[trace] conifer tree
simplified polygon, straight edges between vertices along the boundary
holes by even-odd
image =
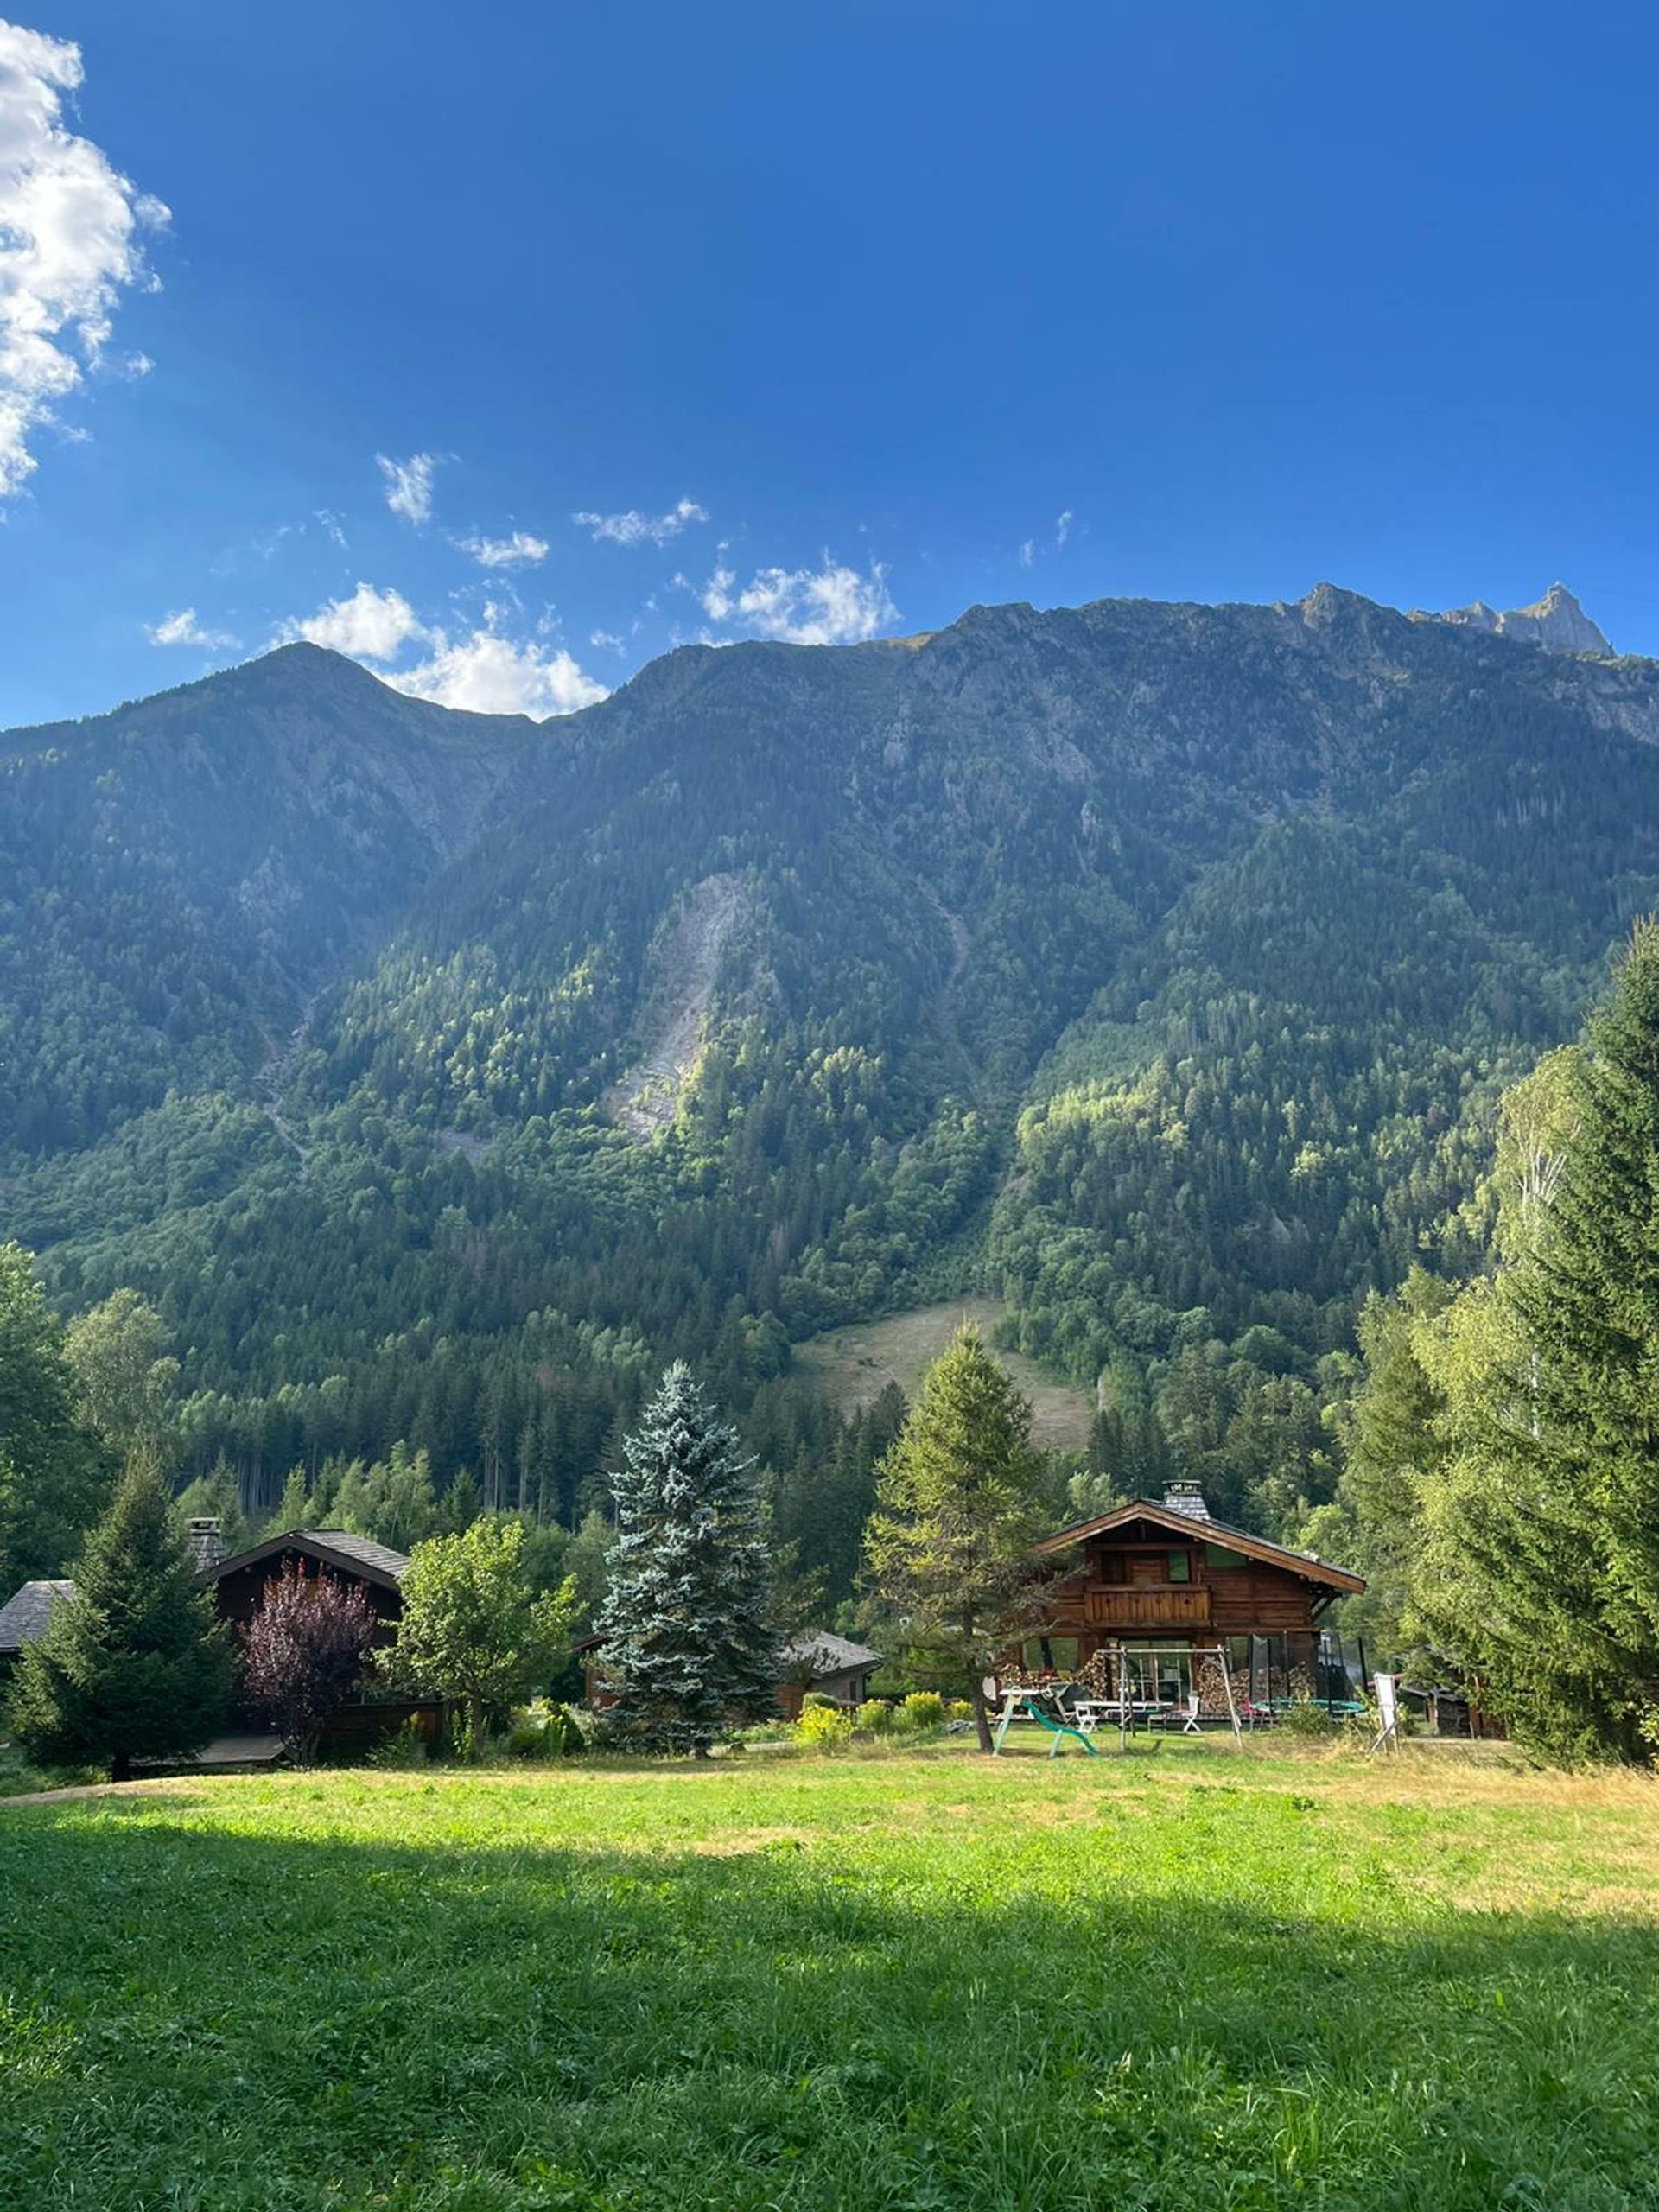
[[[1030,1548],[1042,1524],[1041,1461],[1030,1443],[1030,1407],[972,1327],[963,1327],[925,1377],[917,1403],[880,1467],[876,1508],[867,1529],[865,1559],[876,1595],[908,1623],[913,1653],[963,1685],[973,1710],[981,1749],[993,1748],[982,1679],[995,1664],[1031,1578]]]
[[[1412,1442],[1413,1390],[1395,1386],[1387,1333],[1367,1345],[1373,1363],[1350,1471],[1375,1482],[1386,1464],[1410,1493],[1382,1515],[1361,1483],[1356,1494],[1369,1528],[1390,1523],[1407,1571],[1405,1625],[1458,1664],[1522,1737],[1555,1756],[1609,1755],[1650,1762],[1659,1754],[1659,925],[1635,929],[1609,999],[1588,1023],[1586,1052],[1550,1063],[1546,1096],[1533,1078],[1520,1105],[1508,1102],[1500,1161],[1526,1177],[1520,1199],[1499,1209],[1497,1274],[1470,1284],[1444,1312],[1399,1310],[1408,1384],[1413,1361],[1422,1370],[1414,1413],[1433,1426],[1427,1444]]]
[[[780,1655],[771,1617],[768,1560],[752,1462],[739,1458],[735,1432],[723,1423],[683,1363],[671,1365],[624,1450],[625,1468],[612,1474],[617,1529],[607,1559],[608,1588],[598,1618],[607,1676],[615,1693],[609,1721],[618,1736],[643,1748],[703,1755],[732,1722],[775,1714]]]
[[[1577,1064],[1579,1114],[1532,1256],[1516,1273],[1516,1306],[1530,1357],[1519,1390],[1524,1417],[1508,1424],[1517,1484],[1541,1543],[1528,1548],[1551,1575],[1567,1552],[1579,1570],[1593,1560],[1595,1596],[1588,1619],[1576,1609],[1560,1624],[1565,1652],[1584,1688],[1578,1723],[1606,1750],[1651,1758],[1659,1750],[1659,924],[1648,919],[1635,927],[1610,997],[1588,1024],[1587,1052]]]
[[[10,1704],[10,1724],[26,1754],[44,1764],[99,1764],[118,1781],[130,1776],[135,1759],[187,1755],[209,1741],[225,1717],[235,1665],[228,1633],[216,1618],[211,1596],[196,1584],[186,1544],[153,1459],[140,1454],[127,1465],[105,1517],[93,1529],[74,1570],[75,1598],[54,1609],[44,1634],[22,1656]]]

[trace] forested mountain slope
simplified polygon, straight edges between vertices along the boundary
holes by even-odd
[[[1659,895],[1659,665],[1547,652],[1526,636],[1395,613],[1324,586],[1294,606],[976,609],[935,636],[849,648],[686,647],[582,715],[544,727],[454,715],[400,697],[350,664],[300,647],[96,722],[3,741],[0,1144],[5,1217],[70,1303],[132,1281],[162,1304],[194,1389],[194,1444],[276,1474],[296,1452],[416,1442],[571,1512],[652,1361],[687,1352],[767,1431],[792,1338],[914,1300],[979,1287],[1010,1295],[1023,1344],[1128,1409],[1155,1402],[1173,1448],[1236,1510],[1280,1521],[1323,1482],[1320,1408],[1339,1384],[1357,1300],[1433,1243],[1471,1185],[1492,1089],[1573,1028],[1615,936]]]

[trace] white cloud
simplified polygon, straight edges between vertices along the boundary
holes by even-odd
[[[235,648],[239,641],[232,633],[205,626],[199,621],[194,607],[187,607],[164,616],[159,622],[146,626],[146,633],[152,645],[162,646],[190,646],[215,651]]]
[[[622,635],[597,629],[590,633],[589,643],[594,649],[612,651],[620,653],[625,650],[626,641]]]
[[[1022,542],[1019,549],[1018,556],[1020,563],[1023,568],[1029,569],[1033,565],[1035,547],[1033,540],[1028,538]]]
[[[491,538],[478,534],[454,541],[458,549],[467,553],[481,566],[490,569],[536,565],[544,560],[550,549],[547,542],[517,529],[508,537]]]
[[[546,648],[532,640],[519,643],[485,628],[452,642],[443,632],[432,632],[433,654],[424,664],[409,671],[391,673],[385,679],[404,692],[448,706],[480,713],[527,715],[537,720],[568,714],[605,698],[607,691],[582,670],[567,650]]]
[[[360,581],[352,596],[333,601],[309,617],[286,624],[281,634],[286,640],[302,639],[351,657],[384,662],[394,658],[407,642],[425,640],[429,635],[407,601],[393,588],[382,592]]]
[[[709,521],[709,514],[698,503],[683,497],[667,512],[654,518],[632,510],[608,516],[589,512],[576,512],[571,518],[577,525],[588,528],[594,541],[606,540],[626,546],[647,543],[660,546],[679,535],[690,524]]]
[[[426,453],[418,453],[400,462],[381,454],[375,456],[384,480],[385,502],[391,512],[415,525],[422,525],[430,518],[433,503],[433,476],[440,457]]]
[[[1073,511],[1067,510],[1061,512],[1056,520],[1055,542],[1057,550],[1063,550],[1068,540],[1073,518]]]
[[[79,47],[0,20],[0,499],[16,493],[36,467],[29,442],[35,430],[54,422],[57,405],[83,383],[83,365],[97,365],[110,335],[114,308],[124,289],[149,283],[139,241],[143,230],[166,222],[168,211],[115,169],[99,148],[63,127],[63,100],[83,82]]]
[[[847,644],[867,640],[899,617],[887,587],[884,568],[874,563],[866,574],[832,561],[827,552],[821,569],[788,571],[778,567],[760,570],[747,586],[740,587],[734,571],[719,566],[699,595],[704,612],[715,622],[740,627],[756,636],[804,645]]]

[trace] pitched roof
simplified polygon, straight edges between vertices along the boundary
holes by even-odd
[[[783,1648],[782,1656],[786,1666],[810,1661],[818,1677],[876,1666],[881,1662],[881,1654],[827,1630],[804,1633],[790,1640]]]
[[[1199,1522],[1191,1513],[1144,1499],[1135,1499],[1107,1513],[1067,1526],[1033,1547],[1038,1556],[1048,1555],[1136,1521],[1147,1521],[1189,1540],[1201,1529],[1205,1541],[1347,1593],[1363,1592],[1367,1586],[1363,1578],[1332,1564],[1207,1517]]]
[[[261,1543],[223,1558],[200,1571],[200,1580],[216,1581],[233,1572],[296,1551],[317,1560],[321,1564],[395,1590],[410,1562],[407,1554],[345,1530],[292,1530],[264,1540]]]
[[[0,1652],[16,1652],[43,1633],[55,1605],[74,1595],[75,1585],[71,1580],[36,1580],[25,1582],[0,1609]]]

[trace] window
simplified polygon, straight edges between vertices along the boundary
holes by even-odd
[[[1244,1566],[1247,1562],[1239,1555],[1217,1544],[1206,1542],[1204,1548],[1206,1565],[1213,1568],[1234,1568]]]
[[[1172,1583],[1187,1583],[1191,1579],[1191,1561],[1189,1554],[1185,1550],[1170,1551],[1167,1556],[1167,1579]]]

